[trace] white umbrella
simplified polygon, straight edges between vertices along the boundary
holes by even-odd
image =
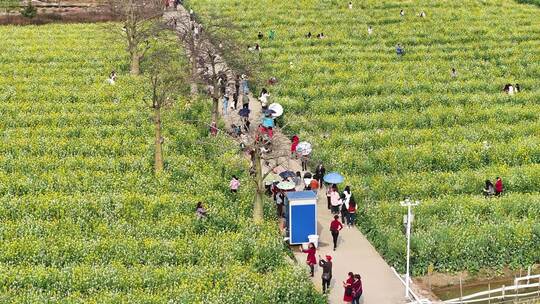
[[[278,103],[273,103],[269,105],[268,109],[274,111],[272,114],[273,117],[278,117],[282,115],[284,110],[283,111],[283,107]]]
[[[300,155],[308,155],[312,152],[312,148],[310,143],[305,141],[298,143],[296,150],[298,152],[302,154]]]

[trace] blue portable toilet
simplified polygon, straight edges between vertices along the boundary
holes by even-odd
[[[309,242],[308,235],[317,235],[317,195],[312,191],[299,191],[297,192],[286,192],[287,201],[286,202],[287,207],[286,210],[286,218],[289,235],[289,243],[292,245],[300,244]]]

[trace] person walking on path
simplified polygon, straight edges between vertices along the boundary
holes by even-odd
[[[323,270],[323,272],[321,276],[322,280],[322,291],[324,295],[329,288],[330,288],[330,284],[332,277],[332,257],[328,255],[326,255],[326,261],[324,260],[319,256],[319,265]]]
[[[291,149],[291,157],[297,158],[297,154],[296,150],[299,143],[299,137],[297,135],[293,135],[291,139],[291,146],[290,151]]]
[[[229,185],[231,194],[232,193],[237,193],[240,185],[240,181],[238,179],[235,175],[233,175]]]
[[[355,200],[351,198],[349,201],[348,213],[347,222],[349,228],[353,227],[355,223],[356,217],[356,213],[357,207],[356,209],[356,204]]]
[[[500,196],[503,192],[504,188],[503,187],[503,183],[501,178],[499,177],[497,177],[495,185],[495,194],[496,196]]]
[[[306,262],[310,269],[310,274],[312,278],[314,275],[314,265],[318,264],[317,263],[315,255],[316,253],[316,249],[314,244],[309,242],[308,249],[304,250],[302,250],[303,253],[307,253],[307,257]]]
[[[223,97],[223,113],[226,117],[227,113],[228,103],[229,102],[228,97],[229,96],[225,95]]]
[[[241,76],[241,80],[240,84],[242,89],[242,93],[246,95],[249,93],[249,89],[247,77],[245,74]]]
[[[328,210],[331,210],[332,214],[333,213],[332,209],[331,200],[331,194],[333,190],[333,187],[327,187],[326,193],[327,203]]]
[[[301,161],[302,169],[303,171],[307,171],[308,169],[309,154],[302,154],[301,157]]]
[[[347,280],[343,282],[343,286],[345,290],[344,293],[343,301],[346,303],[352,303],[353,299],[352,293],[353,295],[353,289],[354,275],[351,271],[350,273],[349,271]]]
[[[322,163],[321,164],[320,162],[315,171],[315,174],[320,184],[322,185],[324,176],[326,172],[326,170]]]
[[[310,184],[310,186],[309,184],[311,190],[315,192],[317,195],[319,187],[319,183],[318,183],[317,179],[313,178],[312,180],[311,178]]]
[[[337,185],[335,188],[334,185],[331,188],[330,196],[331,208],[331,212],[336,215],[339,214],[340,210],[340,206],[341,206],[343,202],[340,198],[339,192],[337,190]]]
[[[339,216],[338,215],[334,215],[334,219],[331,223],[330,226],[330,230],[332,235],[333,243],[333,250],[335,251],[337,247],[339,232],[343,229],[343,225],[342,224],[339,220]]]
[[[363,291],[362,286],[361,277],[359,274],[355,274],[354,276],[354,280],[352,286],[353,291],[352,293],[353,301],[352,299],[352,304],[360,304],[360,298],[362,295]]]
[[[342,223],[346,223],[348,221],[349,213],[348,208],[349,210],[349,200],[347,199],[345,194],[342,194],[341,197],[342,204],[341,205],[340,211],[341,215],[341,219]]]
[[[283,191],[281,190],[279,190],[275,196],[276,208],[276,210],[278,218],[279,220],[283,215],[283,209],[285,201],[285,195]]]

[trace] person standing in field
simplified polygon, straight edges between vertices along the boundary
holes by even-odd
[[[368,35],[372,35],[373,31],[372,26],[369,25],[367,31],[368,31]]]
[[[117,75],[115,71],[113,70],[110,74],[108,81],[111,85],[114,85],[116,81]]]
[[[499,177],[497,177],[495,185],[495,194],[496,196],[500,196],[503,192],[504,188],[503,187],[503,183],[501,178]]]
[[[353,295],[352,297],[353,291],[353,285],[352,287],[354,280],[354,275],[351,271],[350,273],[349,271],[347,280],[343,282],[343,286],[345,290],[344,293],[343,301],[346,303],[351,303],[353,300]]]
[[[218,131],[217,125],[215,121],[212,121],[210,127],[210,133],[212,136],[216,136]]]
[[[452,78],[456,78],[457,76],[457,72],[455,68],[452,68],[451,71],[451,76]]]
[[[202,202],[198,202],[195,210],[197,218],[198,219],[203,219],[207,217],[207,211],[203,206]]]
[[[339,232],[343,229],[343,225],[342,224],[339,220],[339,216],[338,215],[334,215],[334,220],[331,222],[330,226],[330,230],[332,235],[333,243],[333,250],[335,251],[337,247]]]
[[[268,36],[270,40],[274,40],[276,35],[275,29],[274,31],[272,28],[269,32],[269,35]]]
[[[485,197],[489,197],[495,195],[495,188],[491,181],[490,180],[486,180],[485,183],[485,187],[483,190],[484,195]]]
[[[403,48],[399,43],[396,47],[396,52],[399,57],[403,56],[405,53],[405,52]]]
[[[316,249],[314,244],[309,242],[308,249],[304,250],[302,250],[303,253],[307,253],[307,255],[306,262],[310,269],[310,274],[312,278],[314,275],[314,265],[318,264],[317,263],[315,253],[316,255]]]
[[[353,5],[351,1],[348,3],[348,8],[351,9],[353,8]]]
[[[400,17],[404,17],[405,15],[404,11],[402,8],[400,11]]]
[[[328,255],[326,255],[326,261],[324,260],[319,256],[319,265],[323,270],[323,272],[321,276],[322,280],[322,289],[324,295],[329,288],[330,288],[330,284],[332,277],[332,257]]]
[[[240,181],[238,179],[235,175],[233,175],[229,185],[231,194],[232,193],[237,193],[240,185]]]

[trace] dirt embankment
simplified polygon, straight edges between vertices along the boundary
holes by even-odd
[[[93,22],[102,22],[116,20],[115,16],[111,13],[103,2],[98,0],[40,0],[32,0],[32,5],[36,7],[37,11],[37,15],[32,18],[27,18],[21,15],[20,11],[22,10],[26,1],[21,2],[20,7],[11,8],[8,12],[6,9],[0,9],[0,25],[5,25],[9,24],[18,25],[22,25],[56,23],[70,23]]]

